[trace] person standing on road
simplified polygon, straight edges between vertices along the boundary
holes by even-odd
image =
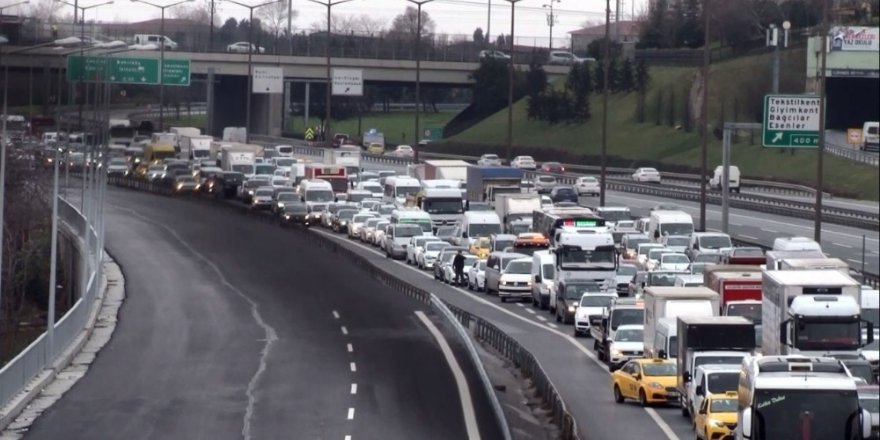
[[[460,249],[453,258],[453,262],[452,264],[455,275],[454,283],[458,285],[464,284],[463,283],[464,278],[463,274],[465,258]]]

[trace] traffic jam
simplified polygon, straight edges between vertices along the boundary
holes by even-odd
[[[342,138],[334,148],[311,148],[308,155],[301,153],[307,147],[217,140],[183,128],[172,128],[169,133],[157,133],[139,150],[120,144],[105,168],[113,183],[132,187],[136,181],[176,194],[215,198],[272,217],[281,228],[317,228],[384,255],[449,286],[500,303],[522,303],[553,328],[564,329],[587,346],[611,373],[607,389],[617,403],[678,410],[699,439],[880,439],[880,389],[878,385],[878,342],[880,338],[880,291],[862,284],[844,261],[826,256],[820,244],[806,237],[777,237],[770,249],[737,246],[727,233],[696,231],[693,217],[674,204],[658,204],[645,216],[633,216],[628,206],[597,206],[598,179],[581,175],[572,186],[559,184],[554,176],[566,171],[561,163],[539,164],[529,156],[516,157],[507,167],[497,155],[485,154],[475,163],[459,160],[429,160],[404,166],[389,165],[364,151],[370,145],[347,145]],[[640,168],[632,178],[650,182],[657,170]],[[411,158],[412,148],[399,148],[384,157]]]

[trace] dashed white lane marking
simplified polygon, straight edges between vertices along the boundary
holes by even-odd
[[[352,440],[352,436],[350,435],[346,435],[344,438],[344,440]]]
[[[855,264],[860,265],[862,262],[859,260],[851,259],[847,259],[847,261],[849,261]]]
[[[436,327],[426,316],[422,311],[415,311],[416,316],[419,318],[436,340],[453,374],[461,401],[462,407],[468,439],[473,440],[480,440],[480,435],[470,391],[467,381],[464,374],[447,341]]]
[[[351,362],[350,364],[350,368],[351,372],[355,372],[357,371],[355,362]]]
[[[770,229],[762,228],[758,228],[762,231],[773,234],[777,234],[780,232]]]
[[[525,309],[526,311],[527,312],[534,315],[535,313],[535,311],[531,309]]]
[[[745,239],[752,240],[757,240],[757,237],[752,236],[743,234],[739,234],[739,236]]]
[[[341,331],[343,334],[344,335],[348,335],[348,330],[345,326],[341,326]]]
[[[524,307],[524,304],[520,302],[516,302],[518,303],[514,303],[519,307]]]
[[[333,310],[332,313],[333,317],[338,320],[339,318],[340,320],[340,315],[337,310]]]
[[[855,248],[853,246],[837,243],[832,243],[832,244],[842,248],[851,249]]]
[[[558,329],[558,326],[554,323],[547,323],[547,325],[554,329]]]
[[[357,394],[358,385],[356,383],[352,383],[351,386],[350,390],[350,394],[354,395]]]
[[[354,420],[355,408],[351,407],[349,408],[348,409],[347,420]]]
[[[350,353],[354,352],[353,351],[353,344],[349,343],[347,345],[347,351]]]
[[[542,316],[537,316],[537,319],[541,321],[546,321],[546,318]]]

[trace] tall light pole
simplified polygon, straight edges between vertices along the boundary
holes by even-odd
[[[608,112],[609,90],[610,50],[610,0],[606,0],[606,11],[605,33],[603,49],[603,110],[602,133],[600,161],[600,206],[604,206],[606,198],[606,172],[608,133]]]
[[[542,7],[545,8],[549,8],[550,12],[548,16],[549,34],[549,50],[552,51],[553,47],[553,26],[554,28],[556,18],[554,12],[554,3],[561,3],[561,0],[549,0],[549,4],[543,4]]]
[[[487,48],[491,44],[490,41],[491,20],[492,6],[492,0],[488,0],[487,17],[487,26],[484,40]]]
[[[817,168],[817,182],[815,204],[814,241],[821,243],[822,207],[822,197],[824,172],[823,168],[824,164],[824,156],[826,120],[825,105],[826,107],[826,76],[829,26],[828,21],[828,0],[822,0],[822,20],[820,28],[820,38],[821,50],[819,82],[819,130]]]
[[[160,43],[160,61],[158,79],[159,81],[160,105],[159,132],[163,131],[164,127],[164,55],[167,37],[165,35],[165,10],[185,3],[192,2],[196,0],[183,0],[166,5],[161,5],[142,0],[131,0],[132,2],[145,4],[157,8],[161,10],[160,31],[160,35],[162,40]]]
[[[313,3],[326,7],[327,39],[325,48],[326,68],[326,76],[327,80],[326,89],[325,116],[324,137],[328,147],[332,145],[331,122],[331,105],[332,85],[331,68],[330,45],[332,36],[331,23],[331,10],[333,6],[349,2],[354,0],[328,0],[324,1],[316,0],[307,0]]]
[[[3,68],[3,85],[2,132],[0,132],[0,231],[4,230],[5,183],[6,158],[7,136],[7,118],[5,117],[8,113],[8,65],[2,64],[2,50],[0,50],[0,62]],[[22,48],[6,52],[7,55],[14,54],[51,46],[62,46],[80,44],[81,40],[75,37],[69,37],[46,43]],[[0,292],[2,292],[2,264],[4,247],[0,244]],[[0,234],[0,242],[2,242],[2,234]]]
[[[508,121],[507,132],[506,159],[510,164],[512,151],[512,147],[513,107],[514,75],[514,63],[515,55],[514,51],[515,45],[515,4],[523,0],[504,0],[511,4],[511,26],[509,50],[510,52],[508,76]]]
[[[703,0],[704,34],[703,61],[701,69],[701,74],[703,83],[701,109],[702,127],[700,162],[700,216],[699,231],[706,231],[707,176],[707,155],[709,134],[709,110],[708,101],[710,81],[709,79],[710,49],[710,0]]]
[[[409,2],[417,5],[417,19],[416,42],[415,54],[416,62],[415,102],[415,130],[413,140],[414,158],[414,162],[418,162],[419,147],[418,144],[420,136],[419,131],[421,101],[420,98],[420,72],[421,50],[421,35],[422,31],[421,18],[421,10],[422,6],[435,0],[406,0]]]

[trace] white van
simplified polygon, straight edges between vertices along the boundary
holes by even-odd
[[[865,151],[871,151],[880,152],[880,122],[865,122],[862,129],[862,140],[861,149]]]
[[[406,176],[390,176],[385,179],[384,186],[383,203],[396,204],[402,207],[406,202],[407,195],[412,194],[418,194],[423,189],[418,179]]]
[[[677,357],[677,350],[678,346],[677,339],[677,318],[661,318],[657,323],[653,337],[653,345],[650,349],[646,351],[645,355],[657,358],[665,358],[673,359]]]
[[[690,236],[694,231],[694,226],[692,217],[684,211],[660,210],[651,212],[648,227],[647,233],[654,241],[659,243],[662,235],[679,236]]]
[[[459,231],[461,240],[458,241],[464,246],[466,239],[468,245],[479,237],[489,237],[494,234],[500,234],[502,230],[500,217],[493,211],[468,211],[463,214]]]
[[[279,157],[293,158],[293,145],[276,145],[275,150]]]
[[[740,192],[740,171],[738,167],[734,165],[729,165],[729,190],[738,193]],[[715,167],[714,173],[709,182],[709,186],[713,189],[718,190],[723,190],[723,166],[720,165]]]
[[[779,237],[774,240],[772,251],[822,251],[820,244],[813,240],[807,237],[797,236],[791,237]]]
[[[550,293],[554,285],[555,273],[555,255],[549,251],[535,251],[532,256],[532,266],[531,270],[532,280],[532,291],[533,305],[537,305],[542,309],[546,309],[549,307]]]
[[[134,43],[143,45],[146,44],[152,44],[156,45],[156,49],[160,49],[163,42],[164,42],[165,50],[176,50],[179,45],[168,37],[154,34],[136,34],[134,37]]]

